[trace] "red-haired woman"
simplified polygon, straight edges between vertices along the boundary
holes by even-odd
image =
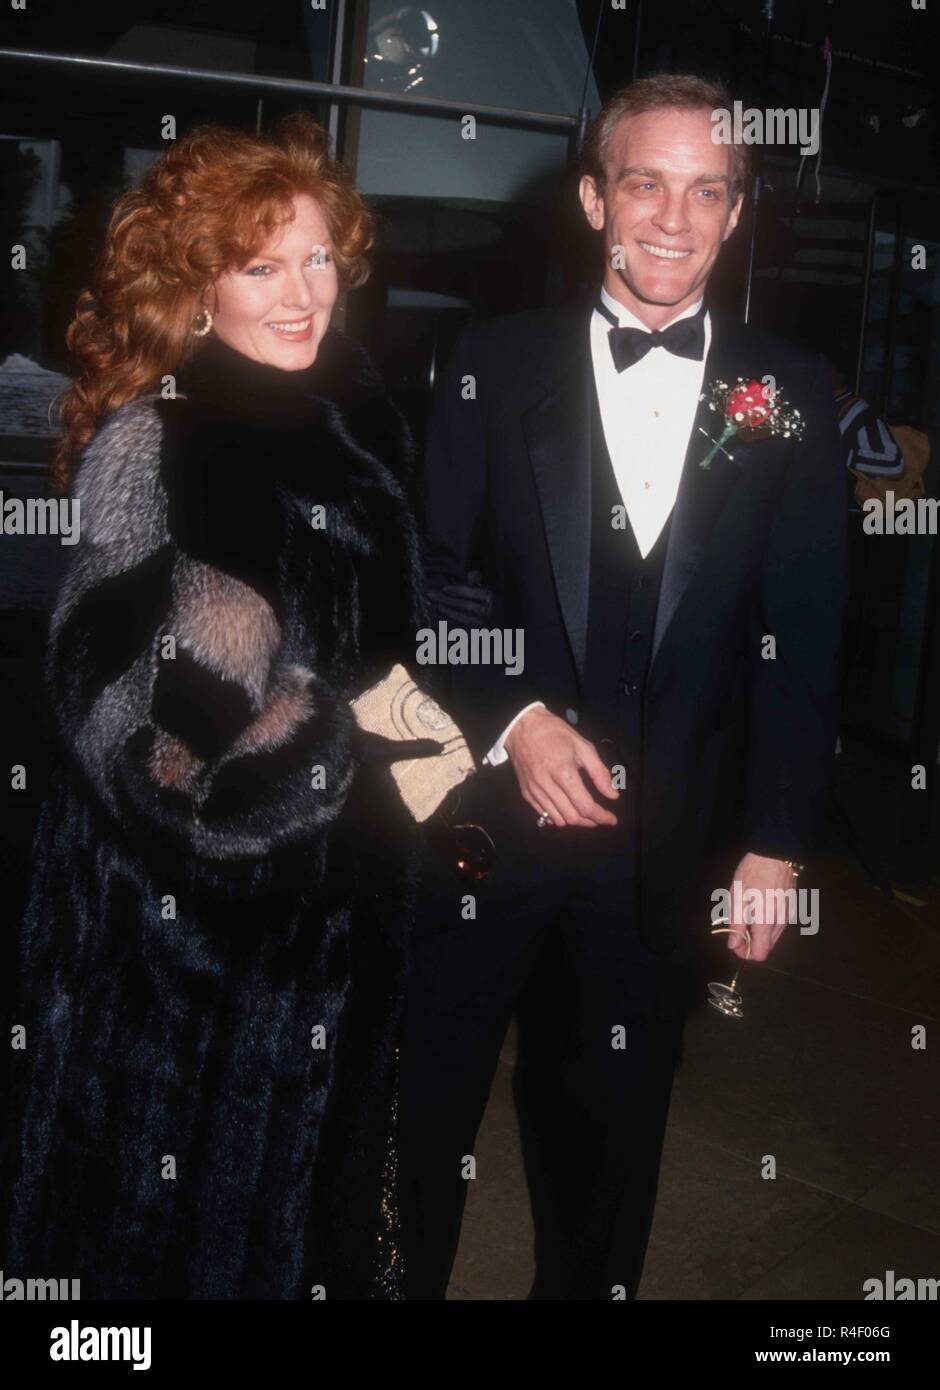
[[[37,833],[34,876],[22,937],[11,1131],[4,1269],[79,1278],[82,1298],[398,1298],[394,1146],[396,1043],[416,836],[388,772],[390,745],[360,735],[348,703],[397,662],[413,660],[415,633],[424,621],[413,519],[407,502],[408,432],[362,351],[329,324],[339,289],[364,281],[372,232],[368,212],[313,119],[297,113],[265,139],[207,125],[176,143],[116,205],[92,294],[81,297],[67,340],[81,368],[61,407],[64,430],[54,470],[80,508],[80,535],[52,618],[49,675],[64,757]]]

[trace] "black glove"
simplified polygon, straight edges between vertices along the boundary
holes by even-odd
[[[473,571],[467,574],[467,584],[446,585],[436,590],[429,591],[428,597],[443,617],[454,622],[469,625],[479,625],[487,621],[492,610],[494,594],[482,585],[480,572]]]
[[[435,740],[426,738],[406,740],[394,740],[378,734],[357,728],[356,735],[358,753],[364,763],[387,765],[401,760],[433,756],[442,752],[442,745]]]

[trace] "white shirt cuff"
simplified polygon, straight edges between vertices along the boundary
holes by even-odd
[[[520,710],[502,732],[497,740],[484,757],[483,762],[492,766],[498,765],[506,761],[508,757],[504,747],[505,741],[512,728],[521,717],[530,710],[538,707],[545,708],[544,702],[535,700]]]

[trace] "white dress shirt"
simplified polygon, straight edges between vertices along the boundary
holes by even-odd
[[[592,356],[603,430],[615,478],[642,557],[649,555],[673,508],[704,377],[704,362],[680,357],[661,346],[653,347],[637,362],[618,374],[607,339],[612,326],[598,310],[593,311],[590,331]],[[650,331],[639,319],[602,289],[601,297],[608,309],[618,316],[620,325]],[[705,353],[707,357],[711,335],[710,316],[704,315]],[[670,322],[695,315],[701,304],[700,300]]]
[[[607,338],[613,326],[597,308],[590,319],[590,345],[601,420],[615,478],[640,554],[645,558],[653,548],[675,504],[686,452],[698,405],[711,338],[711,324],[708,312],[704,317],[705,350],[701,361],[680,357],[661,346],[653,347],[638,361],[618,374]],[[599,296],[620,324],[648,332],[652,331],[602,287]],[[521,709],[483,759],[494,766],[506,761],[505,739],[517,720],[530,709],[545,705],[539,700]],[[670,323],[698,313],[702,299],[671,319]]]

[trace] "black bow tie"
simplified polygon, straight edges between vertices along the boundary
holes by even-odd
[[[636,363],[653,347],[661,346],[677,356],[700,361],[704,354],[704,301],[695,315],[678,320],[661,331],[650,332],[629,326],[620,326],[616,317],[602,300],[598,299],[596,309],[613,325],[608,335],[613,360],[618,373]]]

